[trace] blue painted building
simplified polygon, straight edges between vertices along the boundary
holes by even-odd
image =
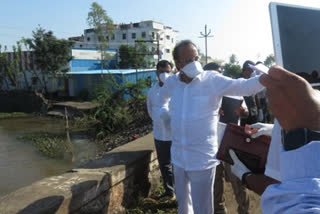
[[[116,50],[110,49],[107,50],[108,58],[106,65],[101,71],[101,64],[100,59],[101,53],[94,49],[72,49],[72,54],[73,58],[70,63],[70,71],[66,74],[68,74],[68,90],[70,96],[79,96],[80,93],[85,90],[91,94],[99,85],[104,84],[106,76],[111,74],[119,84],[126,82],[131,82],[135,83],[138,79],[149,79],[153,84],[156,80],[156,69],[113,69],[117,63],[117,54]]]

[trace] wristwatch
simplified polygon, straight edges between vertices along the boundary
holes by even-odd
[[[296,129],[288,131],[282,130],[282,142],[284,150],[288,151],[296,149],[301,147],[307,144],[312,141],[320,141],[320,131],[315,131],[305,128],[299,128],[297,129]]]

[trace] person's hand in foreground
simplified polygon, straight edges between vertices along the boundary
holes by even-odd
[[[271,138],[272,132],[273,126],[274,126],[273,124],[261,123],[257,123],[250,125],[250,128],[257,129],[259,130],[251,135],[252,138],[256,138],[262,135],[270,136]]]
[[[260,81],[267,89],[267,95],[270,105],[270,107],[274,115],[278,120],[281,126],[287,131],[299,128],[307,128],[311,130],[320,130],[320,93],[316,90],[305,80],[301,77],[278,66],[272,66],[269,71],[269,75],[264,74],[260,77]]]
[[[237,176],[241,181],[243,176],[246,172],[247,173],[251,172],[239,159],[235,153],[231,148],[229,151],[229,153],[232,159],[234,164],[233,165],[229,165],[231,166],[231,170],[233,174]]]

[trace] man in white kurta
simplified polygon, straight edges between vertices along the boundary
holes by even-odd
[[[160,200],[174,199],[174,193],[173,176],[170,151],[171,145],[171,131],[167,121],[163,121],[160,117],[160,112],[161,108],[165,108],[168,112],[168,105],[170,98],[160,100],[159,93],[160,95],[160,90],[163,85],[166,78],[172,70],[172,64],[166,60],[161,60],[157,65],[157,73],[158,82],[152,86],[152,88],[148,91],[147,102],[147,108],[149,116],[152,118],[153,126],[153,133],[159,166],[161,173],[163,181],[163,186],[165,191]]]
[[[179,43],[175,48],[173,53],[176,66],[180,72],[168,78],[161,90],[161,97],[164,99],[171,97],[170,105],[169,106],[171,118],[172,141],[171,154],[172,162],[174,166],[174,174],[178,204],[178,213],[185,214],[191,213],[202,214],[212,214],[214,210],[213,207],[213,186],[215,175],[215,167],[219,162],[216,158],[216,154],[218,149],[217,134],[217,126],[219,118],[218,111],[221,104],[222,97],[226,95],[242,96],[255,94],[264,88],[259,82],[259,76],[249,79],[239,79],[235,80],[224,76],[217,72],[209,71],[204,71],[198,61],[198,53],[196,47],[192,42],[187,40]]]

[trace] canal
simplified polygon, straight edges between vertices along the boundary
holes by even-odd
[[[95,144],[86,139],[86,136],[80,135],[74,137],[73,144],[75,152],[76,161],[72,163],[71,161],[48,158],[38,151],[31,143],[22,141],[21,137],[29,134],[41,132],[56,133],[64,133],[64,122],[65,121],[51,118],[39,117],[26,117],[28,118],[0,119],[0,197],[1,197],[17,189],[32,183],[43,178],[60,174],[71,169],[78,164],[81,159],[93,157],[97,150]]]

